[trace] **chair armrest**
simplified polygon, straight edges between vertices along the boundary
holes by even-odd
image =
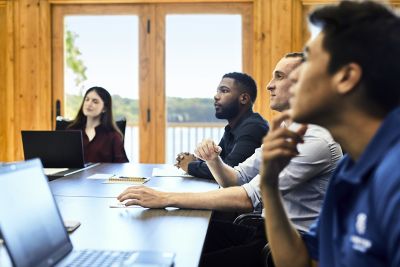
[[[264,219],[261,215],[261,213],[257,213],[253,212],[254,213],[248,213],[239,215],[234,221],[233,223],[239,225],[253,226],[257,226],[264,223]]]

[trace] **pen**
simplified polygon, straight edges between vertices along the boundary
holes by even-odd
[[[127,178],[142,179],[147,179],[145,177],[141,177],[129,176],[119,176],[119,178]]]

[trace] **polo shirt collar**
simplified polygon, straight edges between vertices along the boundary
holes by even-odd
[[[336,182],[342,181],[346,181],[350,183],[357,184],[361,183],[363,177],[368,177],[366,174],[381,160],[393,144],[400,139],[400,108],[396,108],[387,115],[382,124],[366,148],[357,162],[354,162],[349,156],[345,156],[341,164],[342,166],[337,176]]]
[[[231,128],[229,124],[226,126],[225,127],[225,131],[230,132],[232,134],[236,134],[234,133],[238,130],[236,129],[240,129],[239,125],[243,123],[243,121],[244,121],[253,114],[253,111],[250,107],[248,111],[247,111],[243,114],[238,122],[234,128]]]

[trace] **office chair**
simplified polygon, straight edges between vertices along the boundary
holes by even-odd
[[[234,221],[233,223],[239,225],[253,226],[254,227],[260,226],[260,224],[264,225],[264,219],[261,214],[261,212],[254,212],[250,213],[247,213],[239,215]],[[272,258],[272,256],[268,242],[264,247],[261,252],[263,259],[264,259],[265,267],[274,267],[274,264]]]
[[[261,212],[253,212],[251,213],[247,213],[239,215],[234,221],[234,224],[250,226],[259,226],[259,224],[263,224],[264,226],[264,219],[261,214]],[[264,247],[261,252],[264,260],[265,265],[263,266],[268,267],[275,267],[273,260],[272,255],[269,244],[268,242]],[[305,233],[304,231],[297,229],[300,235],[304,235]]]
[[[260,224],[264,224],[264,219],[261,215],[261,212],[253,212],[251,213],[247,213],[239,215],[234,221],[233,223],[238,225],[255,226],[259,226]]]
[[[56,119],[56,125],[55,130],[66,130],[71,121],[66,119],[61,116],[57,116]],[[116,121],[116,124],[117,126],[120,130],[123,135],[123,139],[124,139],[126,126],[126,118],[124,117]]]
[[[126,126],[126,118],[124,117],[116,121],[116,124],[117,126],[120,130],[123,135],[123,139],[124,139]]]
[[[61,116],[57,116],[56,119],[56,123],[55,130],[66,130],[66,129],[71,121],[70,121],[66,119]]]

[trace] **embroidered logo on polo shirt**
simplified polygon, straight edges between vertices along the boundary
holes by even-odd
[[[352,248],[355,250],[365,253],[372,245],[371,241],[365,238],[360,237],[360,236],[353,235],[351,236]]]
[[[350,238],[352,244],[352,248],[355,250],[365,253],[372,245],[371,241],[365,238],[358,236],[359,235],[364,235],[366,231],[367,225],[367,215],[364,213],[359,213],[356,218],[355,228],[358,235],[352,235]]]
[[[367,215],[364,213],[360,213],[357,215],[356,222],[356,230],[358,234],[362,235],[364,234],[366,230],[367,220]]]

